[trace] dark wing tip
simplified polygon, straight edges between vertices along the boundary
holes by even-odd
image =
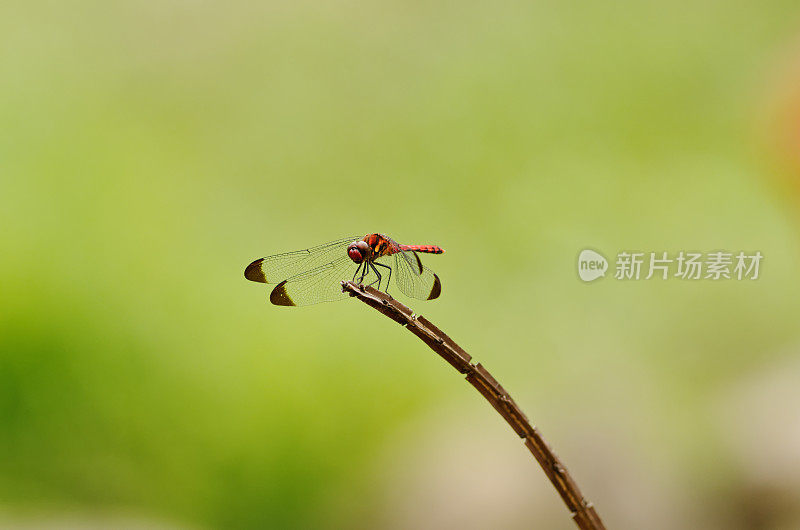
[[[245,278],[251,281],[262,283],[268,283],[261,267],[261,263],[263,262],[263,258],[254,261],[246,267],[244,274]]]
[[[286,280],[276,285],[272,291],[270,295],[270,302],[275,305],[284,306],[295,306],[295,303],[291,299],[286,292],[285,287],[287,280]]]
[[[431,292],[427,300],[435,299],[439,297],[441,293],[441,283],[439,277],[434,272],[434,284],[432,288]]]

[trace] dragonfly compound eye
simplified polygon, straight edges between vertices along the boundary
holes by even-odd
[[[364,260],[358,248],[356,248],[354,244],[348,247],[348,254],[352,261],[356,263],[360,263]]]
[[[347,249],[348,255],[352,261],[356,263],[360,263],[363,261],[364,257],[361,250],[360,250],[355,242],[354,242],[349,245]]]
[[[366,242],[362,241],[352,242],[348,247],[348,254],[352,261],[356,263],[360,263],[371,255],[371,250],[369,246]]]

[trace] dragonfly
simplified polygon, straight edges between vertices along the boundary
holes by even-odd
[[[426,300],[438,298],[441,293],[441,283],[438,276],[421,261],[420,254],[441,254],[445,251],[436,245],[409,245],[399,244],[389,237],[378,233],[371,233],[362,237],[356,236],[339,239],[310,248],[265,257],[255,260],[246,267],[244,277],[250,281],[275,285],[270,294],[271,304],[282,306],[301,306],[342,299],[348,296],[341,288],[341,281],[348,280],[380,289],[382,284],[386,292],[392,279],[400,291],[408,297]]]

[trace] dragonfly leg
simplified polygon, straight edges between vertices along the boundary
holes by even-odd
[[[362,265],[364,265],[363,261],[362,263],[359,264],[354,274],[352,282],[353,281],[354,283],[357,276],[358,276],[359,272],[361,269]]]
[[[376,268],[374,263],[370,262],[369,265],[371,268],[375,273],[377,277],[377,279],[370,283],[369,286],[373,286],[376,282],[378,285],[378,289],[380,289],[380,285],[382,277],[381,275]]]
[[[390,282],[392,270],[391,266],[379,263],[374,263],[374,265],[383,267],[387,268],[389,272],[388,273],[387,281],[385,286],[384,291],[388,293],[389,282]],[[376,275],[377,273],[377,268],[376,270]]]

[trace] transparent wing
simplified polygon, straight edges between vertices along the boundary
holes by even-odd
[[[345,255],[336,260],[294,276],[277,284],[271,293],[270,300],[274,305],[293,306],[313,305],[317,303],[337,300],[348,297],[347,293],[342,292],[341,284],[342,280],[351,280],[358,266],[350,260],[349,256]]]
[[[364,236],[354,236],[336,240],[307,249],[268,256],[254,261],[247,267],[244,274],[247,279],[255,282],[266,283],[278,283],[289,278],[339,260],[343,257],[347,258],[347,244],[357,240]]]
[[[396,277],[396,283],[400,291],[408,297],[426,300],[436,299],[441,293],[441,283],[438,277],[431,269],[424,266],[421,261],[417,253],[412,251],[401,251],[394,254],[395,260],[395,264],[393,277]]]

